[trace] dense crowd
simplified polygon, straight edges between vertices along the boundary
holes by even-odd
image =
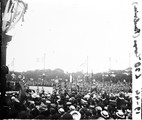
[[[103,81],[105,82],[96,81],[94,84],[96,91],[100,92],[103,91],[110,92],[115,94],[120,92],[121,91],[127,92],[131,92],[132,88],[132,87],[131,83],[127,82],[122,82],[118,81],[117,83],[113,83],[112,81]]]
[[[118,119],[132,119],[132,98],[131,94],[127,91],[123,90],[115,92],[111,92],[112,90],[109,91],[102,89],[98,89],[101,88],[101,83],[98,83],[96,89],[95,89],[84,94],[76,91],[68,92],[66,90],[59,93],[55,92],[57,91],[53,91],[53,93],[48,93],[42,89],[42,91],[34,90],[29,89],[28,87],[23,89],[18,93],[7,93],[6,96],[7,106],[4,107],[2,111],[4,116],[4,118],[21,119],[69,119],[73,120],[88,119],[92,119],[103,120],[107,119],[111,120]],[[110,84],[110,89],[113,85],[116,89],[118,85]],[[108,83],[104,83],[102,88],[106,86],[108,87]],[[121,83],[119,83],[119,88],[121,85]]]

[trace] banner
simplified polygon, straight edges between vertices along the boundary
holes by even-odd
[[[2,31],[5,33],[9,32],[10,30],[14,28],[17,23],[22,19],[23,22],[25,11],[26,13],[27,7],[27,3],[26,5],[23,1],[19,0],[7,0],[6,6],[3,14],[2,15]]]

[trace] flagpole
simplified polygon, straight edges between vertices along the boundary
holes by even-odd
[[[88,83],[88,57],[87,55],[87,77],[86,75],[87,79],[86,78],[87,81],[86,83]]]
[[[15,58],[13,58],[13,72],[14,74],[14,70]]]
[[[90,83],[91,85],[90,86],[92,91],[92,87],[93,79],[93,69],[92,71],[91,79]]]
[[[44,60],[43,58],[44,62],[43,60],[43,67],[45,73],[45,64],[46,54],[44,52]]]
[[[109,72],[111,69],[111,57],[109,57]]]
[[[87,57],[87,76],[88,74],[88,55]]]

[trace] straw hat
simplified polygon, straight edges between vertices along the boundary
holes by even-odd
[[[46,104],[50,104],[51,102],[52,101],[46,100]]]
[[[98,105],[95,109],[97,110],[95,111],[102,111],[102,108],[99,106]]]
[[[40,96],[35,93],[33,95],[32,93],[32,98],[39,98]]]
[[[63,108],[60,108],[58,111],[60,114],[65,112]]]
[[[80,120],[81,119],[81,115],[80,112],[79,112],[75,110],[73,111],[71,111],[70,114],[72,115],[73,119],[74,120]]]
[[[125,118],[125,116],[123,112],[121,111],[123,110],[120,110],[116,112],[117,117],[121,118]]]
[[[84,96],[84,99],[89,99],[90,97],[90,95],[88,94]]]
[[[81,103],[83,104],[87,104],[87,101],[83,99],[81,99]]]
[[[75,106],[72,105],[68,108],[71,110],[75,110]]]
[[[71,102],[67,102],[66,105],[71,105],[72,103]]]
[[[103,110],[102,112],[101,110],[101,114],[103,118],[109,118],[109,115],[107,111]]]

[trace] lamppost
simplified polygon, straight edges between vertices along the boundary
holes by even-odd
[[[1,104],[2,106],[5,105],[5,97],[6,89],[5,91],[6,85],[6,74],[8,74],[9,70],[7,66],[6,65],[6,55],[7,43],[11,41],[12,39],[12,35],[8,35],[10,34],[8,32],[15,27],[15,26],[23,17],[25,13],[27,8],[27,4],[26,4],[21,0],[3,0],[1,5],[2,17],[2,23],[1,25],[2,31],[0,35],[2,39],[1,42],[1,77],[0,81],[1,93]]]

